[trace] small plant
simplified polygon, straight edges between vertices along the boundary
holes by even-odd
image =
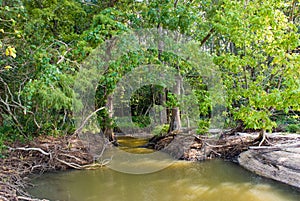
[[[133,122],[138,125],[139,128],[144,128],[148,126],[148,124],[149,126],[151,122],[151,118],[149,116],[143,115],[139,115],[141,116],[133,116],[132,118],[132,122]]]
[[[283,130],[289,133],[300,133],[300,120],[299,115],[289,114],[279,113],[279,115],[275,116],[274,119],[279,127],[285,129]]]
[[[198,127],[196,131],[198,133],[196,134],[203,135],[205,134],[208,133],[210,123],[209,119],[200,119],[198,123]]]
[[[154,128],[152,132],[153,134],[157,136],[161,136],[167,134],[169,129],[169,124],[162,124],[164,125],[159,125]]]
[[[300,133],[300,124],[290,124],[286,126],[285,130],[290,133]]]
[[[4,149],[5,151],[6,146],[5,146],[3,137],[1,135],[0,140],[0,158],[3,158],[3,153],[2,155],[3,151]]]

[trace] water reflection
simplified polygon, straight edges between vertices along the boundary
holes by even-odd
[[[284,185],[258,177],[231,163],[216,160],[202,163],[177,162],[165,169],[155,173],[140,175],[135,175],[122,173],[106,168],[90,171],[73,171],[61,173],[53,173],[44,175],[34,180],[36,187],[31,189],[30,192],[39,197],[47,198],[52,200],[71,201],[172,201],[298,201],[300,193]]]
[[[148,142],[148,138],[137,138],[125,136],[119,136],[117,137],[119,145],[119,147],[118,148],[122,150],[130,153],[141,154],[145,154],[154,152],[154,150],[140,147],[146,145]]]

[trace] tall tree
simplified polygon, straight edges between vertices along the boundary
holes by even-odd
[[[220,52],[215,61],[222,67],[224,78],[224,82],[228,90],[229,99],[228,102],[231,112],[236,120],[241,120],[247,128],[261,129],[260,139],[265,139],[265,131],[273,128],[277,124],[271,118],[275,111],[282,110],[286,112],[292,110],[299,111],[300,105],[298,101],[300,96],[300,74],[298,62],[300,58],[298,54],[293,54],[291,51],[299,45],[299,37],[296,26],[289,20],[289,16],[283,12],[289,4],[279,0],[263,1],[249,1],[242,4],[238,1],[228,1],[223,1],[222,10],[218,12],[214,19],[214,26],[217,32],[221,33],[230,46],[229,51]]]

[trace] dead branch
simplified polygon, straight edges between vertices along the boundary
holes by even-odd
[[[56,160],[72,168],[80,170],[82,169],[82,166],[75,163],[70,163],[65,161],[58,158],[55,158]]]
[[[105,107],[100,107],[102,108],[99,108],[93,112],[88,116],[86,118],[79,127],[74,133],[74,135],[78,134],[83,128],[84,126],[91,117],[99,111],[105,109]]]
[[[108,164],[111,160],[112,159],[106,159],[104,160],[100,163],[96,163],[85,165],[83,165],[83,166],[72,162],[72,163],[67,162],[58,158],[56,158],[56,160],[72,168],[80,170],[85,169],[95,169],[99,167],[102,167]]]
[[[212,145],[206,142],[205,141],[205,145],[206,145],[210,147],[217,148],[221,148],[225,146],[223,145]]]
[[[202,40],[200,46],[201,48],[204,44],[211,36],[215,31],[215,30],[213,27],[208,33]]]
[[[209,150],[218,156],[222,156],[223,155],[219,153],[212,149],[213,150]]]
[[[42,199],[29,198],[31,197],[18,196],[17,198],[21,200],[32,201],[50,201],[46,199],[44,199],[40,200]]]
[[[31,151],[37,151],[45,155],[50,156],[50,158],[52,157],[51,153],[46,152],[40,148],[31,148],[19,147],[15,148],[9,147],[8,146],[9,150],[15,151],[16,150]]]
[[[82,162],[82,160],[74,156],[67,154],[58,154],[61,156],[65,156],[76,160],[77,161]]]
[[[102,157],[103,154],[106,148],[109,143],[109,140],[106,138],[104,138],[104,143],[100,154],[95,156],[94,155],[94,160],[98,160],[101,156]]]
[[[9,201],[7,198],[0,195],[0,200],[3,201]]]
[[[100,163],[95,163],[82,166],[82,169],[92,170],[95,169],[100,168],[106,165],[110,162],[110,161],[111,160]]]
[[[296,143],[292,144],[287,144],[289,145],[283,144],[271,146],[250,146],[249,149],[280,149],[291,148],[295,148],[299,147],[300,149],[300,143]]]

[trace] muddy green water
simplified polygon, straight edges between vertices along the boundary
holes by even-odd
[[[176,162],[166,168],[156,172],[147,174],[130,174],[118,172],[106,167],[97,170],[71,171],[55,173],[47,173],[41,176],[37,176],[32,182],[36,186],[28,189],[31,194],[40,198],[46,198],[54,201],[58,200],[63,201],[300,201],[300,192],[280,183],[265,179],[257,176],[232,163],[219,160],[211,160],[213,161],[200,162],[196,163],[183,161]],[[129,146],[133,144],[140,146],[139,142],[135,142],[134,139],[128,139],[132,141],[121,149],[131,152],[135,149]],[[155,166],[162,161],[151,160],[147,163],[138,165],[151,166]],[[140,148],[136,150],[139,154],[149,152]],[[127,141],[120,140],[121,144],[126,145]]]

